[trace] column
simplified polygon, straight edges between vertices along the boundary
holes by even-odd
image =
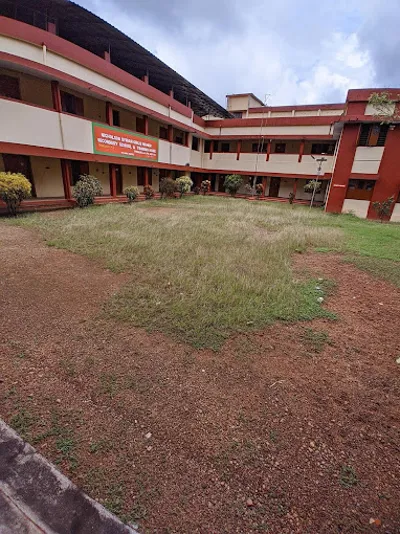
[[[111,126],[113,125],[113,110],[111,102],[106,102],[106,116],[107,124]]]
[[[238,140],[237,143],[237,160],[241,159],[240,158],[242,142],[242,140]]]
[[[267,161],[269,161],[270,157],[271,149],[271,140],[268,140],[267,143],[266,160]]]
[[[212,159],[214,150],[214,141],[213,139],[210,143],[210,160]]]
[[[70,162],[67,160],[61,160],[62,179],[63,181],[64,195],[65,199],[69,201],[72,199],[71,188],[71,169]]]
[[[145,187],[149,185],[149,168],[146,167],[144,170],[144,185]]]
[[[305,142],[306,141],[302,140],[300,146],[299,154],[298,158],[298,162],[301,162],[302,160],[302,159],[304,152],[304,148]]]
[[[266,195],[267,181],[267,177],[263,177],[262,181],[263,189],[263,195],[264,197],[268,195]]]
[[[168,125],[168,141],[172,143],[173,141],[173,127],[172,125]]]
[[[51,83],[52,98],[53,102],[53,109],[60,113],[62,112],[62,107],[61,94],[59,84],[59,82],[53,80]]]
[[[115,198],[117,196],[116,179],[116,170],[115,165],[111,164],[109,165],[110,183],[110,192],[111,196]]]
[[[145,135],[149,135],[149,117],[146,115],[143,116],[144,122],[144,133]]]
[[[211,186],[212,178],[212,174],[209,174],[208,177],[208,179],[210,183],[208,190],[209,194],[211,191]]]

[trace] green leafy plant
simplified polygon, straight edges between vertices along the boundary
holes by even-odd
[[[200,187],[199,186],[195,186],[197,187],[194,187],[193,192],[195,195],[199,195],[201,191]]]
[[[139,194],[139,191],[137,187],[135,186],[130,186],[124,189],[124,193],[127,197],[129,203],[131,203],[135,201]]]
[[[149,185],[145,185],[147,186],[144,186],[144,193],[147,200],[154,198],[155,192],[153,187]]]
[[[163,178],[160,183],[159,189],[161,194],[161,198],[167,197],[171,198],[175,196],[176,187],[176,183],[174,179],[167,177],[169,178]]]
[[[384,219],[389,217],[390,216],[392,204],[394,203],[394,196],[392,196],[380,202],[376,201],[372,203],[372,205],[378,216],[381,222],[382,223]]]
[[[294,201],[295,197],[295,195],[292,191],[291,193],[290,191],[288,199],[289,200],[289,204],[291,204],[292,205]]]
[[[380,124],[389,123],[400,119],[399,114],[396,109],[396,102],[390,98],[388,92],[384,91],[380,92],[372,93],[368,101],[369,104],[375,108],[376,112],[374,117],[382,122]],[[400,95],[397,95],[398,99],[400,98]]]
[[[315,188],[315,194],[320,193],[321,191],[322,186],[322,182],[314,179],[309,181],[304,185],[304,192],[312,194],[314,191]]]
[[[188,193],[193,185],[193,183],[190,177],[186,176],[182,176],[176,179],[176,188],[180,195],[181,199],[185,193]]]
[[[211,185],[211,181],[209,180],[203,180],[200,187],[202,194],[205,195],[209,192]]]
[[[241,186],[243,182],[243,179],[241,175],[235,174],[231,174],[233,175],[227,175],[225,178],[224,185],[225,191],[229,193],[230,195],[235,196],[237,192]]]
[[[12,173],[0,172],[0,199],[6,203],[8,212],[13,216],[16,215],[21,203],[25,199],[30,198],[32,188],[30,183],[24,175],[19,173]]]
[[[264,189],[263,185],[259,183],[260,184],[256,184],[255,190],[256,194],[256,196],[260,198],[264,193]]]
[[[358,483],[358,478],[355,471],[352,466],[346,465],[342,465],[339,480],[341,485],[345,488],[350,488],[357,485]]]
[[[81,175],[78,182],[76,184],[73,189],[73,195],[79,207],[83,208],[93,204],[96,196],[102,196],[103,190],[100,181],[96,177],[89,175]]]

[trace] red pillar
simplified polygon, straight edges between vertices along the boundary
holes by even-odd
[[[349,180],[357,146],[357,142],[359,134],[360,124],[345,124],[341,137],[333,176],[326,206],[326,212],[332,212],[341,213],[347,190]]]
[[[373,202],[381,202],[394,195],[394,202],[391,207],[391,212],[393,211],[397,198],[400,187],[399,157],[400,137],[400,128],[397,124],[392,131],[389,129],[386,140],[382,158],[378,172],[379,176],[378,180],[376,181],[367,216],[370,219],[378,219],[378,215],[372,205]]]
[[[52,98],[53,102],[53,107],[56,111],[61,113],[62,111],[62,107],[61,94],[59,84],[59,82],[53,80],[51,83]]]
[[[212,159],[214,150],[214,141],[212,140],[210,144],[210,160]]]
[[[103,58],[104,56],[104,58],[107,62],[111,62],[111,56],[110,51],[104,51]]]
[[[172,143],[173,141],[173,127],[172,125],[168,125],[168,141]]]
[[[67,160],[61,160],[62,179],[63,181],[64,195],[65,199],[70,201],[72,199],[71,188],[71,166],[69,161]]]
[[[296,179],[294,180],[293,189],[293,193],[294,197],[293,198],[295,199],[297,191],[297,185],[298,179]]]
[[[269,161],[270,157],[271,147],[271,142],[269,139],[267,142],[266,160],[267,161]]]
[[[185,146],[188,147],[190,146],[190,136],[189,132],[185,132]]]
[[[262,181],[263,189],[263,195],[265,198],[266,194],[267,180],[267,178],[265,177],[263,177]]]
[[[208,191],[210,194],[211,190],[212,176],[210,173],[208,176],[209,184]]]
[[[147,84],[149,84],[149,75],[147,74],[143,76],[143,81]]]
[[[298,162],[301,162],[302,160],[302,159],[304,152],[304,148],[305,142],[306,141],[302,140],[300,146],[299,154],[298,158]]]
[[[106,102],[106,120],[108,125],[112,126],[113,124],[113,110],[111,102]]]
[[[149,135],[149,117],[146,115],[143,116],[144,122],[144,133],[145,135]]]
[[[109,165],[110,185],[110,193],[112,197],[116,197],[117,196],[116,179],[116,169],[114,165],[112,164]]]
[[[241,159],[240,158],[242,142],[243,141],[239,140],[237,142],[237,160]]]
[[[145,186],[148,186],[149,184],[149,168],[145,168],[144,171],[144,182]]]

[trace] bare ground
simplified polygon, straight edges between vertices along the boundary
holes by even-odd
[[[219,353],[199,351],[157,333],[150,333],[106,319],[101,312],[102,305],[128,278],[110,273],[82,257],[47,247],[33,234],[22,229],[0,225],[0,338],[0,415],[30,439],[41,453],[60,464],[62,470],[91,495],[140,525],[141,532],[207,534],[268,532],[273,534],[400,533],[400,452],[399,425],[400,367],[395,361],[400,355],[400,291],[331,255],[300,255],[295,258],[297,271],[337,280],[337,290],[328,298],[327,307],[338,314],[338,321],[317,320],[309,324],[276,324],[260,332],[233,336]],[[319,346],[305,336],[310,325],[314,332],[327,332],[330,338]]]

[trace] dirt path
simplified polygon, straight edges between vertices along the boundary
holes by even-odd
[[[93,496],[102,500],[109,508],[140,523],[142,532],[219,534],[268,532],[273,534],[400,533],[400,445],[399,426],[400,367],[395,361],[400,355],[400,291],[328,255],[301,255],[296,258],[297,268],[337,280],[337,289],[327,302],[328,308],[338,313],[338,321],[319,320],[309,324],[275,324],[262,332],[232,337],[220,353],[195,350],[156,333],[152,334],[101,318],[101,306],[124,282],[126,278],[105,271],[86,259],[44,246],[33,234],[21,229],[0,225],[0,366],[1,415],[22,433],[46,456],[60,464],[64,472]],[[329,333],[329,339],[318,337],[319,332]]]

